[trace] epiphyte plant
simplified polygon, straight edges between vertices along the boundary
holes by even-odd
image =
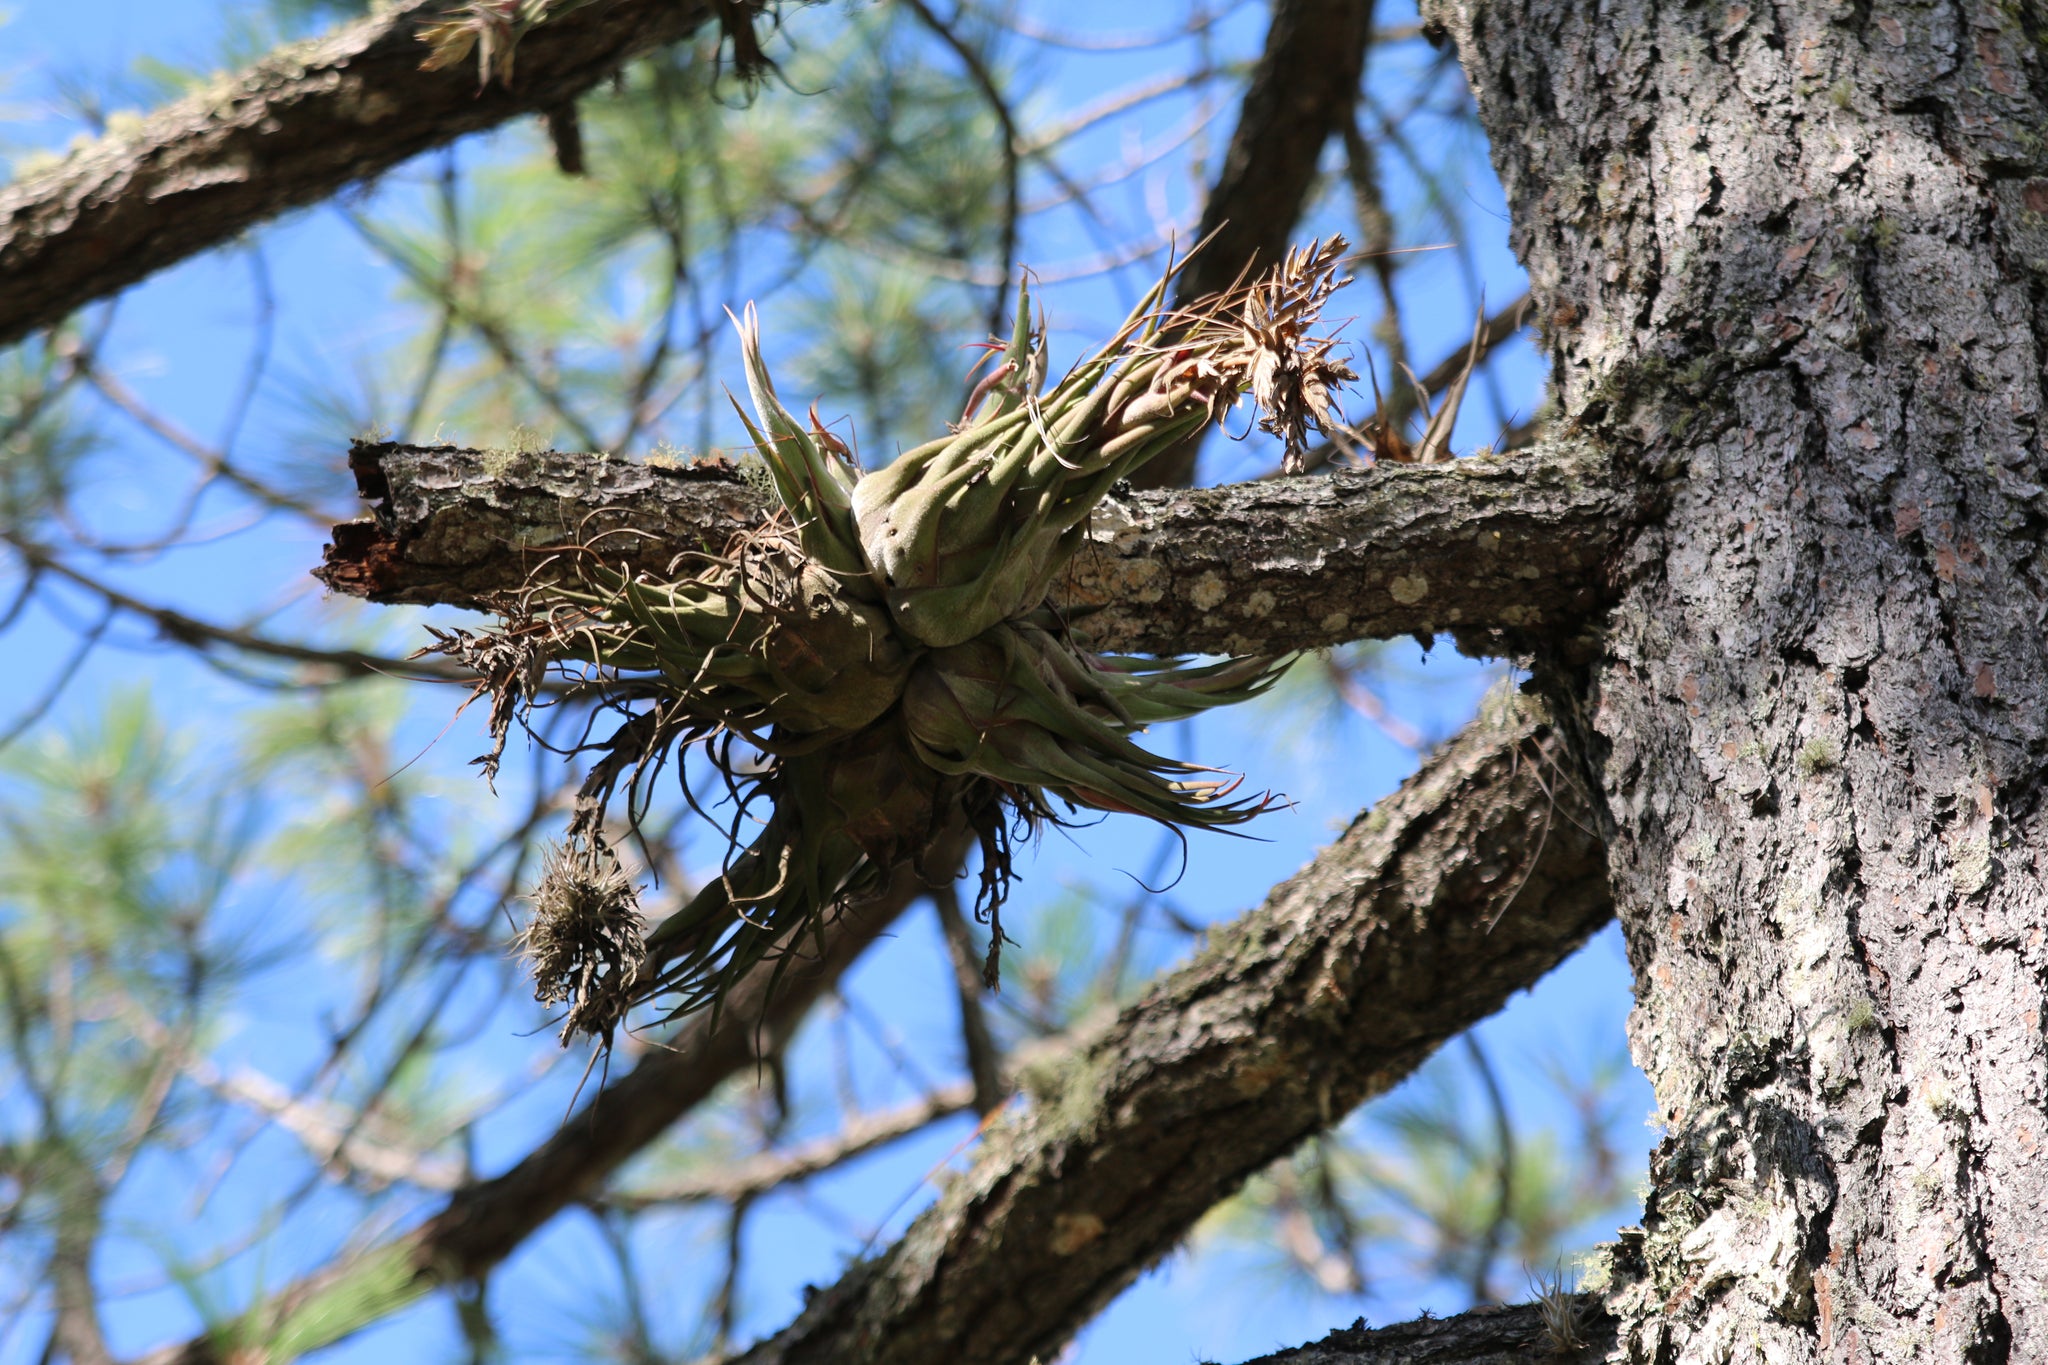
[[[562,1034],[608,1041],[631,1006],[660,999],[667,1018],[719,1004],[739,977],[769,958],[777,969],[824,928],[836,907],[857,902],[906,862],[930,879],[956,875],[954,830],[970,830],[981,851],[976,916],[991,930],[986,979],[995,984],[1014,840],[1084,810],[1135,813],[1177,828],[1220,828],[1248,821],[1274,798],[1236,796],[1236,778],[1149,752],[1132,739],[1148,726],[1256,696],[1277,681],[1290,658],[1148,659],[1092,652],[1085,627],[1047,604],[1056,576],[1086,538],[1090,513],[1121,479],[1199,433],[1247,396],[1297,468],[1311,430],[1347,438],[1332,392],[1356,377],[1315,328],[1340,275],[1346,242],[1338,238],[1295,251],[1267,274],[1179,310],[1164,306],[1171,268],[1102,347],[1050,383],[1045,328],[1020,288],[1013,333],[949,432],[867,475],[815,417],[802,422],[775,395],[751,304],[736,321],[754,417],[740,410],[774,493],[771,512],[718,551],[685,550],[657,574],[608,561],[605,536],[563,547],[536,571],[491,632],[440,631],[426,652],[451,654],[474,669],[491,704],[492,752],[479,761],[493,775],[510,725],[524,720],[551,668],[620,722],[608,737],[580,746],[595,757],[560,847],[549,855],[523,939],[541,1001],[565,1009]],[[637,830],[659,771],[697,745],[725,785],[723,872],[648,931],[606,819],[622,787],[625,829]]]

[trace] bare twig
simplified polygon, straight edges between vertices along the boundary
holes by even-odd
[[[1394,223],[1384,201],[1376,153],[1364,134],[1354,110],[1341,129],[1345,147],[1347,178],[1351,186],[1359,234],[1359,255],[1373,270],[1381,298],[1382,315],[1374,334],[1389,355],[1389,374],[1397,374],[1408,362],[1401,311],[1394,283],[1396,267]]]
[[[362,239],[438,304],[477,335],[504,369],[528,389],[586,450],[602,450],[601,439],[594,427],[572,404],[566,392],[537,368],[502,320],[493,316],[456,286],[453,269],[446,278],[432,277],[364,215],[349,207],[340,211]]]
[[[918,1132],[943,1119],[973,1109],[976,1094],[972,1082],[959,1082],[936,1089],[921,1099],[892,1109],[854,1115],[842,1122],[836,1133],[780,1152],[765,1152],[719,1167],[607,1194],[601,1198],[605,1205],[631,1211],[660,1205],[731,1201],[764,1194],[832,1170],[856,1158]]]
[[[902,1],[960,60],[996,120],[1002,141],[999,151],[1003,169],[1004,205],[999,243],[1000,275],[989,311],[988,323],[991,334],[1001,336],[1007,332],[1007,291],[1015,270],[1020,214],[1020,139],[1007,101],[981,54],[961,38],[953,26],[941,20],[923,0]]]
[[[83,633],[69,658],[59,668],[38,698],[9,724],[5,732],[0,734],[0,750],[7,748],[41,721],[64,692],[101,639],[117,613],[113,605],[108,603],[97,623]]]
[[[972,942],[970,930],[955,889],[950,885],[935,892],[932,898],[946,942],[959,1007],[962,1044],[972,1083],[975,1112],[986,1116],[1006,1099],[1009,1091],[1002,1078],[1002,1056],[990,1029],[982,1003],[982,954]]]
[[[349,676],[376,675],[464,681],[471,676],[467,671],[428,661],[416,662],[358,651],[322,649],[275,640],[245,629],[216,626],[172,609],[155,606],[95,579],[55,558],[49,551],[13,536],[0,533],[0,537],[36,569],[87,590],[112,608],[151,621],[166,638],[203,649],[219,645],[256,656],[331,667]]]
[[[265,507],[298,515],[316,523],[327,517],[330,511],[278,491],[235,465],[224,448],[211,446],[153,409],[115,376],[99,366],[90,353],[80,350],[70,357],[81,378],[106,401],[167,444],[189,456],[201,468],[207,480],[218,480],[232,485]]]
[[[1532,298],[1526,292],[1478,323],[1474,337],[1445,356],[1413,384],[1390,383],[1376,412],[1361,425],[1367,431],[1391,431],[1400,429],[1416,412],[1424,395],[1433,400],[1457,384],[1475,358],[1482,365],[1492,351],[1518,334],[1525,324]],[[1302,458],[1305,472],[1329,466],[1340,454],[1332,445],[1326,444],[1309,449]],[[1533,425],[1513,429],[1496,447],[1496,451],[1524,448],[1533,434]],[[1517,431],[1523,434],[1518,443],[1511,443]]]
[[[1467,1056],[1480,1080],[1494,1130],[1495,1183],[1496,1189],[1495,1207],[1477,1243],[1468,1286],[1475,1304],[1498,1302],[1491,1285],[1492,1264],[1503,1245],[1513,1221],[1515,1147],[1514,1130],[1503,1093],[1491,1062],[1475,1034],[1467,1031],[1463,1041]]]
[[[711,1094],[723,1081],[758,1061],[756,1038],[779,1036],[794,1026],[812,1003],[925,888],[906,871],[882,900],[841,914],[821,955],[785,969],[771,996],[768,970],[753,972],[728,1001],[722,1026],[699,1014],[673,1038],[649,1051],[631,1073],[608,1084],[549,1138],[503,1175],[458,1190],[443,1209],[410,1234],[302,1279],[261,1305],[248,1319],[252,1332],[289,1319],[296,1307],[365,1275],[388,1275],[394,1262],[409,1268],[402,1288],[364,1304],[360,1314],[329,1316],[320,1327],[325,1342],[340,1338],[438,1287],[480,1275],[502,1260],[559,1211],[596,1191],[606,1177]],[[148,1365],[222,1365],[233,1356],[234,1343],[210,1334],[145,1356]]]

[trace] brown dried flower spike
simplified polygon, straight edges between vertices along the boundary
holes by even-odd
[[[1338,278],[1337,271],[1346,243],[1335,237],[1327,246],[1291,249],[1281,270],[1249,288],[1240,324],[1244,345],[1255,354],[1250,379],[1250,396],[1261,413],[1259,428],[1279,437],[1284,443],[1283,474],[1302,473],[1310,427],[1343,444],[1351,433],[1333,404],[1331,391],[1359,377],[1343,360],[1332,357],[1335,339],[1310,335],[1330,294],[1349,282],[1349,277]]]

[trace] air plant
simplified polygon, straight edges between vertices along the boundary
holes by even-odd
[[[551,666],[592,685],[619,728],[584,749],[598,755],[535,895],[536,923],[525,934],[544,1002],[566,1006],[563,1034],[609,1039],[631,1005],[660,998],[670,1017],[720,1003],[737,978],[765,959],[779,964],[825,926],[834,908],[876,891],[892,869],[909,862],[931,879],[957,874],[930,856],[943,831],[964,821],[982,848],[976,917],[991,929],[986,978],[995,985],[1014,840],[1084,810],[1136,813],[1178,828],[1226,828],[1253,818],[1274,798],[1238,795],[1236,778],[1145,751],[1133,738],[1148,726],[1256,696],[1276,682],[1290,659],[1257,657],[1201,662],[1102,655],[1046,601],[1056,577],[1085,538],[1090,513],[1122,478],[1198,433],[1247,395],[1297,462],[1309,430],[1343,431],[1330,391],[1354,377],[1313,329],[1339,277],[1343,240],[1296,251],[1267,276],[1180,311],[1162,307],[1170,269],[1107,343],[1049,386],[1044,326],[1021,289],[1013,332],[954,428],[867,475],[811,412],[807,424],[780,402],[762,358],[754,308],[735,318],[754,415],[740,411],[773,486],[774,511],[715,553],[687,550],[655,574],[608,562],[604,536],[563,549],[502,609],[503,627],[483,634],[440,632],[431,648],[475,667],[492,702],[488,774]],[[608,809],[623,787],[625,826],[636,830],[659,771],[689,746],[701,747],[726,786],[728,855],[721,873],[641,939],[637,893],[609,839]]]

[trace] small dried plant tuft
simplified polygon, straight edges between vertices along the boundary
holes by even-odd
[[[645,950],[645,922],[639,907],[637,888],[612,849],[596,840],[573,839],[569,844],[550,846],[544,853],[542,875],[533,893],[533,916],[515,942],[534,977],[536,999],[549,1006],[567,1006],[560,1038],[565,1044],[575,1035],[590,1036],[608,1044],[629,1006]]]
[[[1542,1323],[1535,1344],[1537,1350],[1554,1357],[1574,1356],[1587,1349],[1585,1307],[1560,1261],[1549,1275],[1538,1274],[1533,1277],[1531,1288]]]
[[[480,93],[495,79],[502,87],[512,88],[515,70],[515,52],[522,38],[534,27],[588,6],[593,0],[466,0],[456,8],[444,12],[438,19],[420,25],[414,36],[429,49],[419,68],[430,72],[455,67],[477,53]],[[779,72],[774,60],[766,55],[754,26],[757,13],[768,8],[771,23],[780,18],[763,0],[710,0],[720,31],[722,64],[726,45],[731,46],[730,65],[750,95],[767,75]]]
[[[1341,236],[1290,250],[1281,269],[1246,288],[1242,312],[1235,321],[1242,355],[1248,360],[1248,391],[1260,414],[1259,427],[1283,440],[1283,473],[1302,473],[1310,427],[1341,444],[1350,444],[1352,433],[1334,404],[1333,391],[1360,377],[1335,353],[1336,339],[1312,334],[1328,298],[1351,279],[1337,274],[1347,244]]]
[[[475,51],[478,55],[479,91],[487,87],[494,75],[502,86],[510,87],[514,72],[514,53],[519,39],[526,30],[546,17],[548,0],[470,0],[444,15],[440,20],[422,25],[415,36],[430,49],[420,65],[422,70],[439,70],[459,65]]]

